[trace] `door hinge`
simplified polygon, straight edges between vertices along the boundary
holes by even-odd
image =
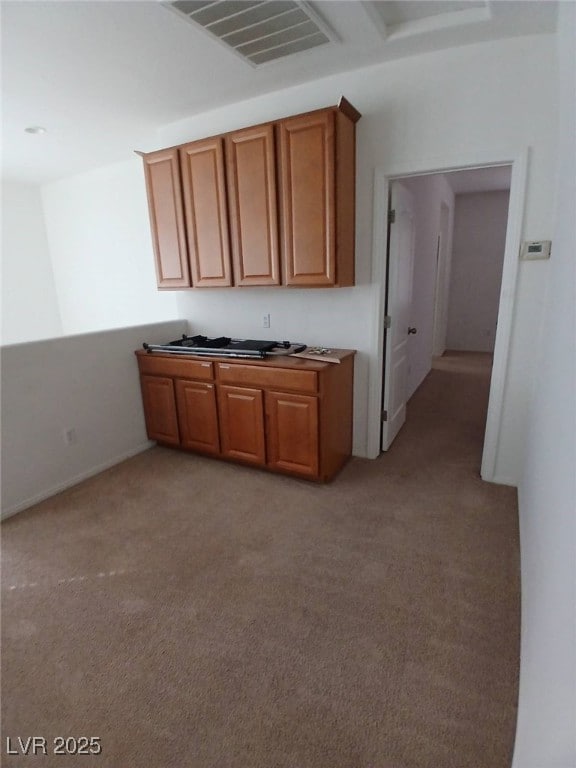
[[[389,329],[391,326],[391,316],[386,315],[384,318],[384,329]]]
[[[389,223],[395,223],[396,217],[396,213],[395,209],[393,209],[389,211],[389,215],[388,217]]]
[[[386,410],[382,410],[381,415],[381,421],[383,422],[387,422],[388,420],[388,411]]]

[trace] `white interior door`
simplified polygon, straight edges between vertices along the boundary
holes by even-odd
[[[399,180],[391,183],[391,207],[395,213],[390,228],[388,256],[387,303],[386,315],[390,318],[390,327],[386,330],[385,353],[385,365],[383,385],[383,409],[382,450],[387,451],[406,419],[407,384],[409,359],[408,354],[409,329],[411,316],[413,271],[414,267],[415,225],[414,201],[411,192]]]

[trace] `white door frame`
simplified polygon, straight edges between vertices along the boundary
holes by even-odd
[[[439,229],[437,244],[437,258],[434,293],[432,356],[439,356],[445,351],[447,338],[447,321],[452,247],[449,251],[448,245],[452,246],[453,237],[449,230],[450,216],[450,209],[445,201],[441,199],[440,204]],[[446,232],[443,231],[444,220],[446,224]],[[442,327],[438,326],[442,320]],[[446,220],[443,212],[446,211]]]
[[[515,148],[494,152],[477,152],[445,158],[413,159],[375,169],[374,188],[372,267],[372,283],[376,288],[375,310],[372,314],[372,337],[377,348],[369,369],[367,456],[375,458],[380,454],[380,419],[383,376],[384,312],[386,293],[386,272],[389,186],[392,179],[502,165],[512,165],[510,196],[497,329],[481,470],[483,480],[495,482],[496,462],[500,438],[500,430],[514,309],[525,200],[529,150]]]

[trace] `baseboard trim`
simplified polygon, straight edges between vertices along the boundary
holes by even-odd
[[[134,448],[109,460],[87,470],[63,482],[12,506],[2,511],[0,515],[0,520],[4,520],[71,487],[112,467],[152,447],[155,443],[151,441],[147,441]]]
[[[508,477],[499,475],[495,475],[491,477],[486,477],[481,475],[483,481],[495,484],[504,485],[517,488],[518,486],[518,482]]]

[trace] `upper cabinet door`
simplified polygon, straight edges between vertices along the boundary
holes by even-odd
[[[230,209],[230,230],[234,269],[235,284],[240,286],[261,285],[276,285],[280,283],[278,235],[276,178],[274,143],[274,130],[272,125],[263,125],[229,134],[226,138],[226,154],[228,177],[228,189]]]
[[[177,149],[168,149],[143,155],[154,255],[158,288],[177,288],[190,287],[190,278],[182,201],[179,160]]]
[[[180,147],[180,154],[184,200],[193,287],[228,286],[232,285],[232,277],[229,246],[223,147],[223,141],[221,136],[201,141],[197,141]]]
[[[279,125],[282,187],[284,282],[288,285],[299,286],[327,286],[336,284],[335,201],[335,125],[333,110],[324,110],[310,114],[281,121]]]

